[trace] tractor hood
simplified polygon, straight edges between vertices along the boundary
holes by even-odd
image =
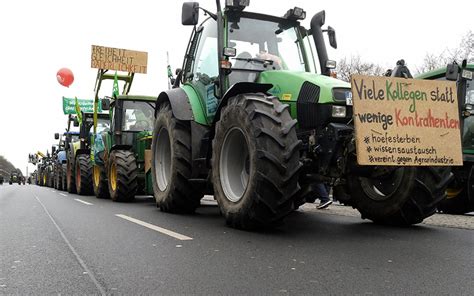
[[[281,101],[296,102],[301,93],[305,92],[305,89],[310,89],[314,92],[314,102],[344,104],[346,103],[346,97],[350,92],[350,84],[346,82],[327,76],[306,72],[297,72],[291,71],[277,70],[275,71],[264,71],[259,76],[258,82],[271,84],[274,86],[268,91],[272,94],[278,97]]]

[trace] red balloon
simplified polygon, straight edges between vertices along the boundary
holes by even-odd
[[[74,76],[71,70],[67,68],[61,68],[57,73],[57,79],[60,84],[66,87],[68,87],[72,84],[74,80]]]

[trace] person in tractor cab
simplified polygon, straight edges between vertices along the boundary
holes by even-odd
[[[273,65],[276,69],[280,69],[282,66],[282,61],[280,57],[276,55],[274,55],[270,53],[265,50],[262,50],[256,55],[258,59],[267,60],[273,61],[274,64]]]
[[[133,113],[135,117],[135,122],[130,128],[130,130],[135,131],[152,130],[153,128],[151,121],[150,123],[150,118],[153,118],[153,115],[151,111],[146,109],[143,110],[139,109],[135,109]]]

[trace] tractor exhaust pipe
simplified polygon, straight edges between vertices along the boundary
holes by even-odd
[[[330,69],[325,66],[328,60],[328,56],[326,47],[323,36],[322,27],[325,22],[325,12],[324,10],[315,14],[312,18],[310,24],[311,31],[313,36],[317,52],[320,65],[321,71],[323,75],[330,76]]]

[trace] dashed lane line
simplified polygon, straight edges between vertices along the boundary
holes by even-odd
[[[37,200],[44,210],[47,215],[50,219],[69,248],[74,255],[79,264],[80,264],[91,280],[95,285],[101,295],[106,295],[106,291],[105,290],[95,277],[91,270],[89,269],[83,260],[75,249],[67,238],[64,233],[56,222],[55,220],[37,196],[35,195],[36,200]]]
[[[75,200],[84,204],[89,205],[94,205],[91,203],[87,202],[80,199],[75,198],[74,200]]]
[[[61,195],[67,197],[67,195],[63,193],[58,193]]]
[[[148,228],[156,231],[166,235],[170,236],[179,240],[193,240],[193,238],[178,233],[158,226],[139,220],[122,214],[118,214],[114,215],[116,216],[129,221]]]

